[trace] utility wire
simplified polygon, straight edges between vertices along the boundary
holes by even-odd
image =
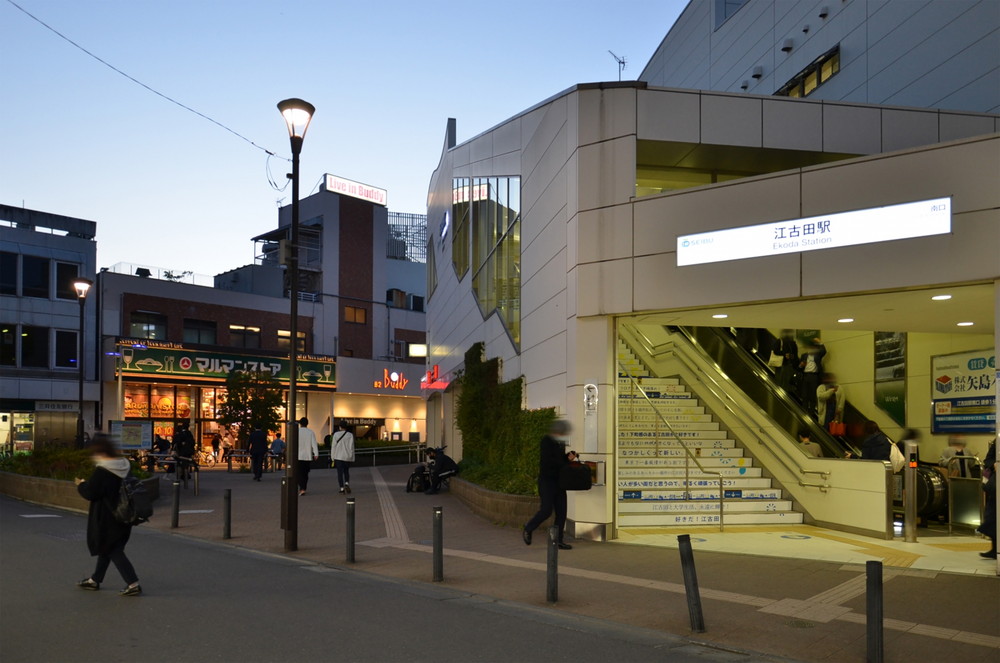
[[[155,89],[130,75],[98,56],[28,11],[12,0],[6,0],[9,4],[62,39],[97,61],[136,84],[169,102],[174,104],[214,124],[264,152],[271,157],[280,158],[290,162],[290,159],[279,155],[259,145],[245,136],[207,115],[198,111]]]

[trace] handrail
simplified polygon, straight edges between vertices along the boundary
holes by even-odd
[[[724,481],[724,476],[722,472],[714,472],[706,470],[701,464],[697,457],[688,447],[685,441],[677,435],[673,428],[649,397],[636,379],[622,362],[618,361],[619,371],[625,375],[630,381],[634,395],[636,387],[658,418],[666,427],[669,433],[680,445],[685,452],[688,461],[693,461],[700,471],[706,475],[714,475],[718,477],[720,490],[719,499],[719,523],[720,531],[724,531],[724,500],[725,496]],[[685,489],[684,493],[689,502],[691,498],[689,469],[691,462],[685,462]],[[658,446],[659,436],[657,436],[657,458],[659,458]]]

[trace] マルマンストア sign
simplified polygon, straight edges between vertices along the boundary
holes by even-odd
[[[994,433],[996,429],[996,391],[997,371],[995,351],[991,349],[936,356],[931,357],[932,433]]]
[[[160,344],[142,339],[117,339],[121,361],[119,368],[124,376],[183,377],[190,379],[205,379],[224,380],[231,371],[254,371],[271,372],[280,383],[289,383],[289,358],[186,349],[175,344]],[[296,380],[298,384],[313,388],[336,389],[336,366],[334,357],[299,355],[297,363]]]
[[[951,197],[941,198],[764,224],[724,229],[677,237],[677,266],[685,266],[851,246],[951,233]]]
[[[326,191],[336,193],[353,197],[380,205],[387,206],[387,190],[375,187],[330,174],[325,174],[325,187]]]

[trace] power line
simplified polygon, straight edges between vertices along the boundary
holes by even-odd
[[[39,24],[84,53],[127,79],[167,101],[176,105],[214,124],[264,152],[268,155],[290,161],[288,158],[279,155],[259,145],[245,136],[207,115],[198,111],[142,82],[98,56],[28,11],[12,0],[7,0],[8,3]]]

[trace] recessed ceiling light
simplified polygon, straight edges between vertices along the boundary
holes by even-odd
[[[728,318],[728,314],[715,314],[711,316],[713,317],[711,318],[718,319],[724,319]]]
[[[974,322],[968,321],[963,321],[965,322],[961,322],[957,323],[957,326],[964,327],[969,327],[974,325]]]
[[[838,323],[849,323],[854,322],[854,318],[842,318],[837,320]]]
[[[943,301],[948,300],[952,298],[952,295],[948,294],[939,294],[941,295],[936,295],[931,297],[932,300],[937,301]]]

